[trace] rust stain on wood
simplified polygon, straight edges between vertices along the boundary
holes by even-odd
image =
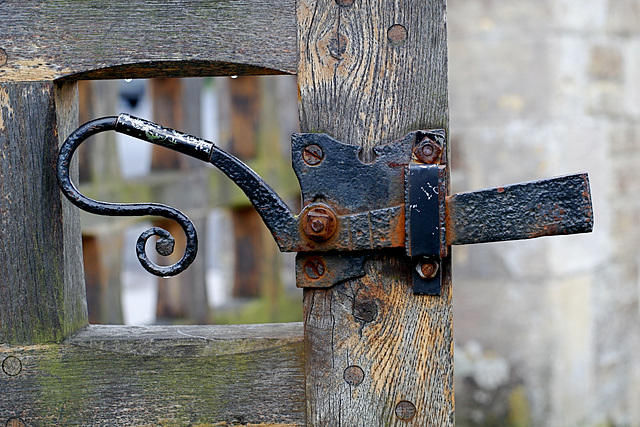
[[[366,277],[341,283],[328,290],[305,290],[305,329],[307,412],[307,425],[405,425],[406,420],[397,416],[396,406],[403,400],[416,407],[410,425],[453,425],[453,384],[452,365],[451,294],[449,260],[445,259],[442,295],[438,297],[413,296],[411,286],[411,272],[414,266],[398,251],[389,251],[365,263]],[[345,143],[363,145],[365,162],[374,160],[373,147],[389,142],[414,129],[447,128],[446,49],[445,2],[402,1],[392,7],[385,3],[364,0],[347,9],[329,1],[301,0],[297,2],[298,13],[300,122],[302,132],[324,132]],[[403,45],[394,45],[387,40],[387,28],[395,23],[401,23],[409,32]],[[353,365],[360,367],[365,375],[358,386],[349,385],[343,378],[344,369]],[[360,310],[357,304],[367,304]]]

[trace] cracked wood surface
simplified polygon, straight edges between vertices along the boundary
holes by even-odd
[[[87,323],[87,315],[81,247],[79,212],[64,198],[59,190],[55,174],[58,143],[78,125],[77,86],[73,84],[58,85],[51,82],[29,83],[7,83],[0,80],[0,343],[32,343],[57,342]]]
[[[412,292],[411,271],[414,266],[401,251],[389,251],[378,259],[367,262],[365,277],[341,283],[330,289],[304,289],[307,412],[307,423],[312,426],[453,426],[453,354],[450,259],[444,260],[442,296],[415,296]],[[364,146],[364,159],[371,160],[371,148],[401,137],[414,129],[448,128],[446,32],[445,1],[402,0],[391,3],[386,2],[341,0],[327,2],[300,0],[297,5],[300,52],[299,81],[301,132],[325,132],[341,141]]]

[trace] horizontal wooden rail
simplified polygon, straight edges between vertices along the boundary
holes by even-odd
[[[125,2],[114,0],[75,1],[53,0],[8,0],[0,4],[0,81],[44,81],[67,77],[92,79],[111,78],[180,77],[211,75],[295,73],[297,69],[295,0],[248,0],[202,1],[129,0]]]
[[[17,417],[29,425],[96,425],[106,422],[122,425],[197,425],[201,423],[214,423],[276,425],[304,425],[305,400],[304,396],[302,323],[216,326],[88,326],[61,344],[0,347],[0,391],[0,426]]]

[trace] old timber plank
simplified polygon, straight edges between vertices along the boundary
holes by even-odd
[[[160,326],[146,327],[92,326],[85,328],[62,344],[16,347],[0,346],[0,363],[6,361],[4,370],[0,372],[0,425],[4,425],[10,418],[20,418],[28,425],[243,425],[247,424],[296,426],[304,425],[304,403],[302,345],[302,325],[298,323],[287,324],[219,326]]]
[[[402,253],[391,252],[367,264],[365,278],[348,281],[326,290],[304,290],[307,420],[311,426],[453,426],[453,355],[450,259],[444,260],[442,294],[438,296],[414,296],[411,287],[411,264]],[[300,0],[297,5],[300,58],[298,73],[301,131],[325,132],[342,141],[364,146],[364,159],[371,159],[371,147],[397,139],[412,129],[448,128],[446,32],[445,0],[400,0],[393,2],[339,0],[335,1]]]
[[[81,78],[95,79],[100,78],[182,77],[204,75],[295,73],[297,68],[295,0],[166,1],[162,0],[134,0],[125,2],[114,0],[75,1],[57,0],[9,0],[0,3],[0,79],[6,81],[36,81],[51,80],[76,74]]]
[[[77,126],[77,84],[56,85],[52,82],[34,83],[0,83],[0,343],[39,343],[59,341],[86,324],[87,314],[82,263],[80,227],[78,212],[60,193],[55,176],[56,157],[59,140]]]

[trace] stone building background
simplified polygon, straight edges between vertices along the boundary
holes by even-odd
[[[453,192],[458,192],[584,171],[589,171],[594,207],[594,233],[454,248],[454,325],[456,345],[456,424],[463,426],[485,425],[534,426],[640,426],[640,276],[640,0],[524,0],[513,2],[490,0],[450,0],[448,6],[450,99]]]

